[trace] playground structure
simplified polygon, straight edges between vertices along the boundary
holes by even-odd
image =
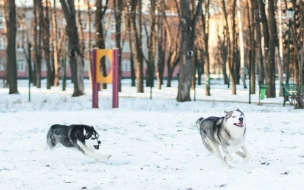
[[[119,80],[119,66],[118,62],[119,50],[117,49],[93,49],[92,54],[92,108],[98,108],[98,95],[99,85],[100,83],[105,84],[112,84],[112,108],[118,108],[118,102]],[[103,56],[107,56],[109,58],[111,65],[111,69],[108,75],[107,76],[103,76],[99,69],[100,67],[100,61]]]

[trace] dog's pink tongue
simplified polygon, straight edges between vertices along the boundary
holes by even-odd
[[[238,124],[239,127],[243,127],[243,123],[241,122],[239,123]]]

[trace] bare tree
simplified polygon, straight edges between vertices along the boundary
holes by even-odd
[[[246,72],[244,56],[244,48],[243,33],[243,29],[241,13],[241,5],[240,0],[237,0],[237,15],[238,19],[239,35],[240,52],[240,56],[241,72],[241,77],[243,84],[243,86],[246,90],[247,86],[245,80],[245,72]]]
[[[134,64],[134,60],[133,43],[131,24],[132,20],[132,15],[131,6],[128,2],[127,10],[128,8],[128,11],[126,15],[126,23],[128,35],[127,37],[129,41],[130,56],[130,60],[131,76],[131,86],[136,86],[135,83],[136,78],[135,73]]]
[[[119,91],[121,91],[121,76],[122,72],[121,63],[121,49],[122,51],[121,42],[121,32],[122,18],[123,4],[123,0],[114,0],[113,5],[114,10],[115,24],[115,28],[116,34],[115,32],[116,47],[117,47],[119,51],[119,55],[120,55],[118,59],[119,63]]]
[[[167,75],[167,87],[171,87],[171,83],[173,78],[173,74],[174,70],[178,64],[180,59],[180,38],[181,32],[180,28],[181,26],[179,22],[179,24],[172,27],[172,26],[174,22],[173,20],[168,20],[168,19],[165,14],[166,14],[164,10],[163,12],[163,23],[165,30],[165,32],[162,37],[166,39],[165,44],[163,40],[162,42],[164,51],[166,49],[167,52],[163,51],[163,53],[167,53],[167,60],[166,60],[168,72]],[[176,8],[179,9],[179,7],[177,3],[176,4]],[[165,54],[161,55],[165,57]],[[178,11],[179,15],[181,14]]]
[[[260,16],[256,16],[255,18],[256,28],[256,38],[255,36],[257,52],[258,64],[257,63],[258,71],[258,84],[260,85],[264,84],[265,78],[264,65],[264,61],[262,48],[263,48],[261,44],[262,44],[261,29],[260,25],[261,21],[261,17]],[[256,1],[254,5],[255,5],[254,9],[255,15],[260,15],[259,5],[260,1]],[[247,4],[249,7],[249,3],[247,0]],[[248,9],[249,11],[249,8]]]
[[[276,91],[275,82],[275,59],[274,61],[275,53],[275,49],[277,41],[277,33],[275,17],[275,13],[274,0],[268,0],[268,19],[269,39],[268,48],[266,45],[265,48],[267,48],[268,52],[265,64],[266,79],[266,83],[268,86],[267,94],[267,98],[271,98],[276,97],[275,89]]]
[[[227,50],[228,59],[225,59],[229,62],[223,64],[227,64],[227,68],[229,73],[232,86],[232,94],[236,94],[236,91],[235,80],[234,76],[232,72],[232,64],[233,60],[232,57],[234,50],[232,47],[231,42],[230,32],[228,18],[228,13],[226,8],[226,4],[225,0],[222,0],[222,7],[225,21],[224,28],[224,36],[225,36],[227,41],[226,45],[228,49]]]
[[[87,20],[89,24],[88,27],[88,49],[89,54],[88,61],[89,59],[88,64],[88,73],[90,84],[90,88],[92,88],[92,71],[91,67],[92,61],[92,51],[91,53],[92,47],[92,38],[91,31],[92,33],[91,22],[92,22],[91,15],[92,14],[90,6],[90,1],[87,1],[87,18],[88,18]]]
[[[33,58],[34,64],[34,74],[35,72],[33,79],[34,77],[33,83],[37,88],[41,88],[41,76],[42,48],[42,28],[43,18],[42,1],[40,0],[34,0],[34,60]]]
[[[156,4],[155,0],[150,0],[150,29],[149,33],[145,24],[145,27],[147,36],[148,54],[148,60],[146,60],[148,67],[146,74],[146,76],[147,86],[154,87],[154,81],[155,65],[156,47],[156,29],[155,31],[156,23],[156,17],[155,13],[156,9]]]
[[[52,38],[53,50],[53,54],[54,72],[54,85],[56,88],[59,84],[59,77],[60,79],[59,73],[60,69],[59,60],[59,49],[57,41],[58,40],[57,36],[58,28],[57,23],[57,19],[56,0],[53,0],[53,5],[51,21],[52,21]]]
[[[8,8],[7,23],[7,42],[8,40],[7,49],[8,74],[9,94],[19,94],[18,90],[17,81],[17,70],[16,51],[16,24],[17,26],[16,17],[16,7],[15,0],[9,0],[7,4]]]
[[[204,64],[205,82],[205,94],[206,96],[210,96],[210,67],[209,48],[209,20],[210,16],[209,11],[210,0],[207,0],[205,3],[205,8],[201,15],[202,29],[202,37],[204,42],[203,45],[203,49],[202,53],[204,58]]]
[[[72,96],[80,96],[84,94],[83,72],[82,59],[82,55],[80,49],[78,33],[78,30],[76,24],[76,14],[74,2],[73,0],[60,0],[65,17],[67,25],[66,30],[68,38],[69,52],[70,63],[72,72],[72,76],[74,84],[74,91]]]
[[[142,49],[142,40],[141,36],[142,30],[142,14],[141,12],[142,8],[142,4],[141,0],[132,0],[131,3],[131,13],[132,17],[131,24],[131,29],[134,36],[134,51],[136,66],[136,71],[137,87],[137,91],[138,93],[142,93],[144,92],[143,83],[143,67],[144,55]],[[138,24],[135,22],[138,21]],[[137,13],[138,11],[138,15],[137,17]],[[135,11],[138,10],[137,12]]]
[[[296,23],[298,20],[299,24],[295,24],[294,23],[294,27],[292,27],[292,33],[296,55],[296,60],[297,58],[296,65],[297,63],[295,71],[296,69],[297,74],[295,75],[296,79],[295,78],[297,85],[297,94],[295,98],[296,100],[295,108],[304,108],[304,104],[303,100],[304,100],[303,92],[301,87],[303,84],[303,75],[304,69],[303,71],[304,59],[304,11],[303,13],[304,6],[304,2],[302,1],[297,2],[299,3],[297,6],[296,1],[293,1],[293,7],[296,9],[297,7],[299,11],[296,10],[296,12],[295,18],[299,18],[294,22]]]
[[[193,18],[191,18],[191,14],[189,6],[189,2],[186,0],[181,0],[180,3],[181,16],[180,21],[181,25],[182,35],[180,51],[180,64],[179,81],[178,88],[177,101],[180,102],[191,101],[190,92],[192,74],[191,69],[192,71],[192,58],[194,54],[195,27],[201,13],[202,8],[201,8],[203,0],[198,0],[195,12]]]
[[[43,17],[43,19],[41,23],[41,28],[43,32],[43,42],[44,56],[47,68],[47,89],[50,89],[53,84],[54,80],[53,82],[51,63],[50,56],[50,40],[49,42],[50,34],[50,30],[49,11],[49,1],[47,0],[45,2],[44,12],[45,12],[44,16],[43,14],[43,9],[42,4],[38,4],[41,6],[41,10],[42,10],[40,13]]]
[[[161,85],[163,84],[163,80],[165,61],[165,53],[167,39],[166,36],[166,32],[164,29],[164,21],[166,17],[165,10],[165,3],[162,3],[158,2],[158,13],[157,20],[158,18],[157,27],[157,32],[158,36],[157,41],[157,49],[158,47],[157,56],[157,75],[158,89],[161,89]]]
[[[254,5],[258,2],[252,1],[251,2],[250,6],[248,0],[247,2],[247,14],[248,20],[249,40],[250,47],[249,58],[249,62],[251,63],[249,66],[250,77],[250,81],[252,81],[250,84],[250,92],[251,94],[255,94],[255,63],[256,51],[255,52],[256,45],[256,41],[259,39],[255,40],[255,35],[256,31],[255,26],[256,28],[256,24],[254,24],[256,19],[255,18],[255,9],[256,5]]]
[[[231,27],[232,33],[230,47],[231,50],[229,56],[229,60],[230,60],[228,68],[229,68],[230,72],[230,77],[232,89],[232,94],[235,95],[236,93],[236,83],[238,83],[237,77],[238,73],[238,71],[236,65],[237,60],[236,56],[237,50],[237,43],[236,38],[237,40],[236,33],[236,24],[235,20],[236,16],[236,0],[233,0],[232,3],[232,8],[231,13],[232,11],[231,20],[232,25]]]

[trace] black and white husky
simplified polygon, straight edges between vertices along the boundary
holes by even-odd
[[[228,168],[233,168],[225,161],[232,161],[231,153],[235,153],[240,157],[244,158],[243,163],[247,163],[251,157],[246,146],[245,141],[246,126],[245,119],[245,115],[238,109],[233,111],[225,112],[226,113],[225,117],[209,117],[205,119],[201,118],[197,120],[196,124],[199,129],[202,139],[204,146],[222,161]],[[221,146],[224,157],[222,155],[219,146]],[[242,148],[243,152],[240,151]]]
[[[71,126],[63,125],[56,124],[51,126],[47,134],[47,144],[50,149],[53,149],[57,144],[61,144],[66,147],[69,148],[76,148],[82,153],[85,155],[94,159],[97,161],[103,161],[108,159],[112,156],[110,155],[102,155],[95,152],[95,148],[97,151],[101,142],[99,140],[99,136],[95,129],[92,127],[85,125],[69,125]]]

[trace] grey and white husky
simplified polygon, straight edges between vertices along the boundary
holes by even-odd
[[[246,146],[245,139],[246,128],[245,115],[239,109],[235,109],[237,110],[227,112],[225,111],[226,115],[223,117],[209,117],[205,119],[203,118],[198,119],[196,123],[201,135],[203,143],[207,149],[213,153],[217,157],[229,168],[233,167],[225,161],[232,161],[231,153],[235,153],[240,157],[244,158],[243,163],[247,163],[250,159],[250,154]],[[224,156],[223,157],[219,148],[221,145]],[[239,150],[243,150],[243,152]]]
[[[112,156],[110,155],[102,155],[95,152],[95,150],[98,150],[101,142],[99,140],[99,135],[94,128],[86,125],[69,125],[71,126],[63,125],[56,124],[51,126],[47,134],[47,144],[50,149],[53,149],[56,145],[60,144],[68,148],[76,148],[82,153],[85,155],[94,159],[97,161],[103,161],[108,159]]]

